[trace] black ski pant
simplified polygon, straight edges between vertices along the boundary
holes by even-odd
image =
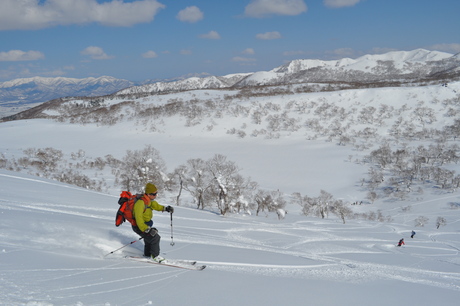
[[[153,236],[150,234],[143,232],[136,226],[132,226],[133,231],[135,232],[143,238],[144,242],[144,256],[149,257],[151,256],[154,257],[158,256],[160,253],[160,240],[161,238],[157,231],[155,235]]]

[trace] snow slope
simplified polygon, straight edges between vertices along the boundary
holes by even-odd
[[[138,238],[126,224],[117,229],[114,225],[118,189],[114,186],[104,194],[28,175],[0,170],[0,305],[255,305],[457,305],[460,294],[460,208],[460,194],[428,187],[422,195],[409,197],[405,200],[379,199],[375,203],[351,206],[355,212],[381,211],[393,218],[389,223],[354,219],[344,224],[334,216],[324,219],[302,216],[299,207],[289,206],[285,219],[279,220],[275,214],[255,216],[233,214],[223,217],[211,211],[196,210],[188,205],[177,207],[173,217],[173,238],[175,245],[171,246],[170,218],[167,214],[157,213],[153,219],[162,236],[162,256],[175,259],[194,259],[208,266],[204,271],[188,271],[127,261],[123,255],[142,253],[142,242],[137,242],[109,256],[103,256]],[[52,147],[63,151],[67,156],[82,149],[93,159],[109,154],[122,159],[127,149],[138,150],[149,144],[156,148],[165,160],[169,171],[192,158],[208,159],[215,154],[224,154],[264,189],[279,189],[287,195],[295,191],[315,197],[323,189],[348,203],[363,200],[366,192],[359,182],[367,174],[368,166],[350,161],[362,158],[369,151],[358,151],[351,146],[342,146],[320,137],[312,141],[310,131],[280,132],[280,138],[249,137],[239,138],[226,132],[233,127],[245,126],[249,134],[256,126],[245,116],[205,118],[201,124],[185,127],[183,118],[172,116],[162,122],[154,132],[149,128],[150,122],[143,124],[126,120],[111,126],[92,124],[73,124],[46,119],[13,121],[0,123],[0,151],[8,158],[19,158],[24,149]],[[460,86],[458,82],[443,86],[369,89],[254,98],[241,104],[270,102],[293,116],[295,110],[284,107],[293,100],[300,105],[337,105],[345,109],[356,108],[355,114],[368,105],[378,108],[383,104],[399,109],[404,103],[409,106],[407,112],[399,115],[411,119],[410,108],[422,103],[439,115],[428,127],[441,128],[456,119],[445,115],[448,107],[455,107]],[[229,92],[196,91],[138,100],[144,104],[164,103],[169,99],[216,98]],[[379,134],[384,136],[396,118],[392,117],[375,126]],[[430,218],[426,226],[414,228],[414,219],[420,216]],[[170,205],[171,194],[161,192],[158,201]],[[448,224],[436,230],[435,221],[441,215]],[[357,130],[367,126],[355,117],[352,128]],[[308,116],[323,116],[313,112],[296,115],[304,122]],[[394,245],[404,236],[407,245],[399,248]],[[107,181],[113,185],[113,174],[105,173]],[[212,131],[206,128],[213,119],[216,123]],[[119,144],[127,138],[130,142],[129,148]],[[409,238],[413,228],[417,233],[414,239]],[[344,125],[352,118],[352,114],[344,118]],[[323,117],[320,122],[327,124],[330,119]],[[460,165],[451,165],[458,173]]]
[[[284,220],[276,220],[274,216],[258,217],[240,216],[222,217],[211,212],[178,206],[173,216],[173,238],[175,245],[171,246],[170,220],[168,214],[158,213],[153,219],[162,236],[162,254],[168,258],[195,259],[208,266],[204,271],[192,271],[128,261],[122,256],[142,253],[142,243],[138,242],[108,256],[104,255],[138,238],[125,223],[118,229],[113,225],[117,197],[98,193],[22,174],[0,170],[0,213],[2,217],[0,224],[0,305],[7,305],[286,305],[457,305],[460,294],[460,234],[458,230],[459,212],[453,211],[448,225],[437,230],[432,227],[416,229],[417,233],[414,239],[409,238],[412,227],[403,222],[383,223],[364,221],[351,221],[344,225],[333,220],[322,220],[289,213]],[[403,236],[407,245],[399,248],[394,245]],[[451,195],[452,199],[458,200],[458,195]]]

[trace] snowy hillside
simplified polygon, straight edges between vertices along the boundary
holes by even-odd
[[[193,259],[208,266],[202,271],[192,271],[128,261],[122,256],[142,254],[142,242],[136,242],[110,255],[105,255],[137,239],[128,225],[114,226],[114,216],[118,205],[116,197],[18,173],[0,170],[1,213],[0,232],[0,305],[35,305],[39,306],[60,305],[253,305],[381,305],[457,305],[460,292],[460,235],[459,230],[460,210],[450,210],[448,225],[437,230],[432,226],[416,229],[416,236],[411,240],[412,219],[419,214],[429,215],[433,204],[450,200],[459,201],[459,196],[453,194],[423,202],[411,204],[417,207],[411,214],[403,214],[395,208],[393,222],[352,221],[344,225],[339,222],[290,214],[283,220],[278,220],[273,216],[255,218],[241,215],[222,217],[211,212],[178,206],[173,216],[172,237],[168,214],[157,213],[154,219],[162,237],[162,256],[177,259]],[[400,238],[405,238],[406,245],[401,247],[394,246]]]
[[[208,159],[217,154],[224,154],[241,169],[241,173],[257,182],[261,188],[290,194],[294,192],[311,195],[317,194],[323,189],[348,202],[365,199],[369,190],[358,185],[371,184],[369,154],[387,142],[393,151],[406,147],[408,153],[423,154],[417,147],[429,148],[436,139],[444,140],[437,146],[447,152],[456,144],[460,82],[454,82],[446,85],[347,90],[324,92],[278,94],[258,91],[242,94],[237,90],[207,90],[149,96],[127,101],[114,97],[102,99],[77,99],[37,110],[37,116],[49,119],[5,122],[1,124],[0,140],[5,160],[19,160],[26,148],[54,148],[63,152],[63,169],[75,168],[76,161],[71,158],[71,154],[83,149],[86,158],[93,160],[110,155],[121,161],[127,150],[140,150],[150,144],[158,150],[170,173],[188,160],[197,158]],[[105,180],[107,192],[118,191],[112,171],[103,165],[101,169],[88,169],[85,173],[97,181]],[[426,180],[419,177],[416,186],[410,187],[410,197],[419,198],[417,187],[430,188],[436,185],[436,179]],[[454,159],[440,161],[436,165],[425,163],[425,168],[439,165],[452,171],[453,179],[459,175],[458,165]],[[345,174],[327,172],[328,165],[334,165],[334,169],[355,169]],[[388,186],[382,185],[379,190],[381,200],[387,198]],[[6,169],[24,169],[24,165],[11,163]],[[330,183],[331,174],[335,177],[339,184]],[[455,189],[455,182],[444,191]],[[28,169],[32,174],[39,170]],[[299,179],[291,180],[292,174]],[[387,179],[384,184],[390,184],[391,180]],[[130,145],[123,145],[127,139]],[[388,178],[394,175],[386,172]]]
[[[282,305],[456,305],[460,296],[460,148],[460,82],[454,78],[448,81],[368,88],[322,83],[315,83],[224,89],[206,89],[156,94],[142,92],[62,99],[59,103],[46,103],[17,116],[17,120],[0,123],[0,305]],[[175,206],[172,225],[168,213],[157,213],[154,220],[162,238],[162,255],[167,258],[197,260],[208,267],[202,271],[192,271],[128,261],[124,255],[140,255],[143,242],[136,242],[110,255],[105,255],[137,239],[128,224],[116,229],[114,222],[119,192],[127,186],[140,191],[143,179],[153,180],[160,188],[158,202]],[[440,54],[422,55],[414,53],[402,57],[408,61],[439,59]],[[203,201],[193,193],[205,189]],[[394,246],[402,237],[406,246]],[[412,230],[417,232],[414,238],[409,238]]]

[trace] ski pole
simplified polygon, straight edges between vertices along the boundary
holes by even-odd
[[[171,212],[170,216],[171,222],[171,241],[170,245],[172,246],[176,245],[175,244],[173,240],[173,221],[172,223],[173,218],[173,214]]]
[[[111,252],[103,256],[105,257],[111,254],[112,254],[117,251],[125,247],[134,243],[143,239],[143,237],[142,237],[137,240],[131,242]]]

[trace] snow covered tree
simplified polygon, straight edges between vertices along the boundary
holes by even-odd
[[[170,174],[171,180],[169,180],[168,189],[175,190],[177,190],[177,195],[175,198],[176,205],[180,206],[180,198],[184,189],[184,186],[186,178],[187,167],[185,165],[181,165],[175,169],[173,173]]]
[[[342,200],[335,200],[330,204],[331,208],[330,208],[333,214],[337,215],[343,222],[344,225],[345,223],[345,219],[350,216],[352,215],[353,211],[348,207],[346,205]]]
[[[226,157],[217,153],[214,157],[206,161],[200,158],[188,160],[186,164],[177,168],[173,174],[175,183],[180,191],[182,188],[190,193],[197,204],[197,208],[203,209],[206,206],[211,206],[215,203],[221,214],[225,214],[230,211],[239,211],[243,209],[247,212],[249,212],[250,199],[252,198],[252,194],[258,185],[248,178],[245,178],[239,174],[239,169],[234,162],[228,161]],[[177,201],[180,199],[178,195]]]
[[[391,163],[392,159],[392,153],[390,147],[388,143],[382,145],[379,149],[372,151],[370,155],[371,160],[378,164],[381,168],[381,169],[385,169],[387,165]]]
[[[217,153],[213,158],[207,161],[207,169],[213,178],[213,183],[210,189],[217,204],[217,206],[223,216],[230,210],[231,203],[237,203],[238,201],[244,194],[246,189],[252,185],[250,180],[242,177],[239,173],[239,169],[234,162],[228,161],[226,156]]]
[[[167,178],[165,174],[166,166],[158,151],[150,145],[147,145],[143,150],[135,151],[128,150],[122,160],[122,164],[116,173],[118,184],[124,189],[135,192],[143,192],[143,189],[146,183],[151,182],[157,186],[159,190],[163,189]]]
[[[319,197],[310,197],[306,196],[302,197],[299,193],[294,193],[293,196],[295,202],[303,206],[302,211],[304,215],[308,215],[312,213],[317,216],[323,218],[323,219],[327,217],[329,212],[332,208],[335,201],[332,195],[325,191],[321,189]],[[343,212],[345,213],[345,209]]]
[[[7,162],[8,160],[7,159],[1,151],[0,154],[0,168],[6,168]]]
[[[377,193],[373,191],[369,191],[367,194],[366,198],[370,200],[372,204],[373,202],[374,204],[374,202],[377,198],[378,197]]]
[[[206,201],[208,190],[211,186],[212,178],[210,174],[207,170],[207,163],[202,159],[198,158],[188,160],[185,166],[184,171],[184,175],[183,188],[189,192],[192,196],[197,205],[197,209],[198,208],[204,209]]]
[[[37,169],[40,173],[46,177],[48,177],[53,174],[56,170],[63,156],[63,151],[52,148],[49,147],[45,148],[38,148],[40,149],[30,148],[24,150],[24,154],[28,157],[20,158],[18,163],[26,168],[31,166]]]
[[[414,221],[415,221],[415,226],[418,227],[423,227],[427,222],[428,224],[429,219],[428,218],[423,216],[421,216],[417,217]]]
[[[317,198],[315,208],[316,214],[322,216],[320,217],[324,219],[327,216],[330,209],[330,205],[332,204],[333,198],[332,194],[329,193],[323,190],[320,191],[320,196]]]
[[[286,202],[279,191],[268,191],[259,189],[255,195],[254,200],[257,205],[256,213],[257,217],[260,212],[265,212],[266,209],[269,212],[274,212],[279,209],[283,209],[286,205]]]
[[[438,230],[440,226],[445,226],[447,223],[446,219],[442,217],[438,217],[436,221],[436,227]]]

